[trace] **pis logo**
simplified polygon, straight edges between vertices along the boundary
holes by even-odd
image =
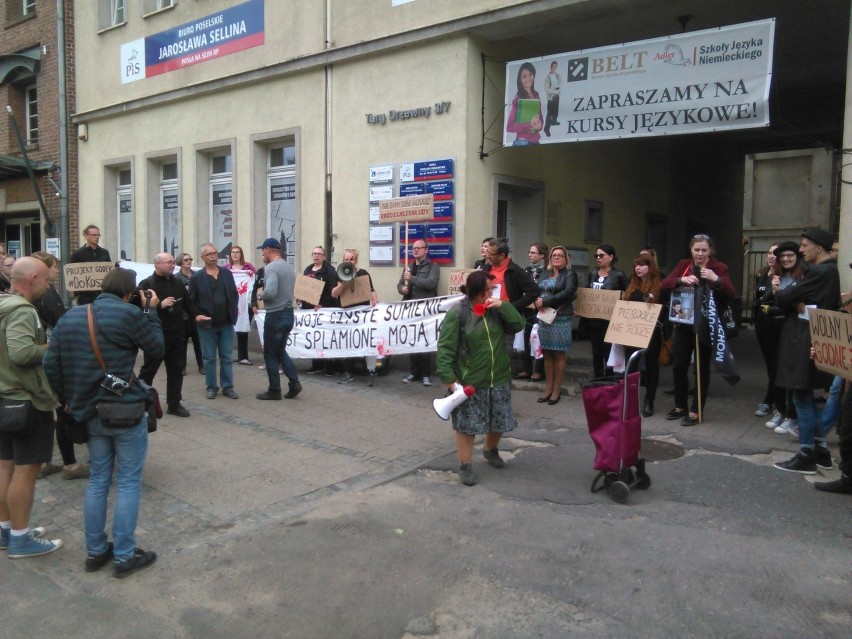
[[[132,54],[128,58],[125,67],[125,74],[128,76],[133,76],[138,75],[141,71],[141,64],[137,61],[139,52],[136,48],[132,49]]]

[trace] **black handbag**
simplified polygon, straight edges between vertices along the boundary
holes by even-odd
[[[5,399],[0,399],[0,432],[15,433],[21,433],[27,429],[32,409],[32,404],[30,400]]]
[[[114,402],[101,401],[96,404],[97,415],[107,428],[129,428],[138,425],[145,413],[145,401],[131,402],[122,402],[118,401]]]

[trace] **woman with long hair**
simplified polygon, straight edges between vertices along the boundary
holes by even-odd
[[[548,257],[549,269],[541,274],[539,284],[542,294],[533,302],[538,312],[547,309],[556,309],[556,316],[550,324],[540,320],[538,324],[541,346],[544,356],[545,380],[545,393],[536,401],[554,406],[561,398],[561,388],[565,370],[567,353],[572,342],[573,304],[578,288],[578,278],[576,272],[570,266],[567,250],[562,246],[556,246],[551,249]]]
[[[624,272],[614,266],[617,261],[616,249],[611,245],[607,244],[602,244],[597,247],[595,254],[596,267],[589,272],[588,288],[600,290],[613,290],[624,291],[628,284],[628,279]],[[606,363],[609,359],[611,344],[605,342],[604,340],[609,324],[609,320],[594,318],[585,318],[583,323],[592,346],[593,374],[595,378],[602,377],[607,370]]]
[[[768,377],[768,383],[762,400],[755,411],[755,416],[764,417],[770,414],[775,406],[774,380],[777,361],[777,340],[780,336],[780,329],[783,322],[783,317],[772,318],[765,312],[764,308],[769,309],[762,300],[772,289],[771,284],[773,276],[777,274],[777,259],[774,252],[780,242],[773,242],[769,247],[766,254],[767,264],[755,274],[755,282],[752,306],[752,316],[756,335],[764,361]]]
[[[786,434],[797,436],[797,414],[789,390],[777,385],[775,381],[778,369],[777,365],[785,314],[781,309],[775,306],[776,288],[780,291],[800,280],[805,268],[804,260],[799,252],[799,245],[791,240],[774,245],[771,268],[767,274],[768,288],[761,296],[755,318],[756,335],[765,359],[771,393],[771,405],[775,407],[772,416],[765,424],[779,434]]]
[[[246,261],[242,247],[233,245],[229,253],[228,262],[224,268],[234,271],[242,270],[249,272],[253,275],[256,275],[257,271],[256,267],[250,263]],[[248,356],[248,331],[236,331],[237,339],[237,348],[238,352],[237,359],[238,363],[242,365],[251,365],[252,363]],[[252,317],[250,308],[247,308],[249,325],[250,327]]]
[[[541,136],[540,132],[543,127],[543,120],[540,97],[535,88],[536,69],[530,62],[525,62],[520,66],[516,80],[517,86],[517,92],[512,102],[506,127],[507,131],[517,134],[512,146],[523,146],[538,144]],[[535,101],[539,102],[536,109]],[[528,101],[521,104],[521,100]]]
[[[514,306],[492,296],[495,276],[479,270],[470,273],[460,290],[466,297],[449,309],[442,323],[437,350],[437,374],[451,392],[456,384],[474,387],[475,393],[452,411],[452,422],[460,467],[459,474],[461,482],[469,487],[478,481],[472,467],[472,451],[476,435],[485,435],[483,454],[488,463],[495,468],[503,468],[504,460],[499,456],[498,445],[503,433],[513,430],[517,425],[511,406],[511,371],[509,357],[505,344],[505,336],[517,333],[523,326],[523,318]]]
[[[640,253],[633,261],[633,275],[623,297],[628,301],[643,302],[651,304],[660,303],[660,274],[655,258],[647,253]],[[641,411],[642,417],[651,417],[654,413],[654,400],[659,381],[659,356],[662,340],[662,323],[658,322],[643,356],[645,368],[645,385],[646,389],[644,403]],[[637,349],[625,348],[625,360]]]
[[[697,339],[695,328],[692,324],[679,323],[674,329],[673,373],[675,389],[675,406],[665,417],[669,420],[681,419],[681,426],[693,426],[699,423],[699,409],[703,411],[709,387],[710,365],[712,345]],[[679,288],[701,289],[701,294],[705,299],[711,294],[721,317],[721,308],[735,297],[735,291],[728,275],[728,266],[715,258],[713,244],[709,235],[697,234],[690,239],[691,258],[680,260],[669,276],[662,281],[660,289],[670,291]],[[699,385],[690,407],[688,407],[688,372],[694,351],[696,360]],[[702,315],[701,308],[694,308],[694,322],[704,322],[708,319]],[[700,407],[698,402],[699,395],[701,399]]]

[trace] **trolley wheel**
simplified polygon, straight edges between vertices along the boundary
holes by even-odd
[[[609,496],[615,501],[619,503],[626,503],[630,490],[627,484],[621,481],[613,481],[608,488]]]
[[[649,475],[642,473],[638,478],[636,486],[637,488],[642,490],[646,490],[650,487],[651,483],[651,479]]]

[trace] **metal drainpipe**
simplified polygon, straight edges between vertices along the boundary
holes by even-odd
[[[59,91],[59,128],[60,162],[60,253],[61,263],[67,264],[70,256],[70,234],[68,196],[68,124],[67,89],[66,44],[64,0],[57,0],[56,10],[57,30],[57,55]],[[63,284],[62,291],[63,302],[68,305],[71,299]]]
[[[329,265],[334,262],[334,226],[333,222],[332,167],[331,149],[332,135],[331,104],[331,86],[333,70],[331,64],[326,64],[324,68],[325,129],[324,134],[324,148],[326,177],[325,182],[325,218],[324,241],[327,248],[327,257]],[[331,0],[326,0],[324,34],[324,50],[329,50],[332,45],[330,40],[331,34]]]

